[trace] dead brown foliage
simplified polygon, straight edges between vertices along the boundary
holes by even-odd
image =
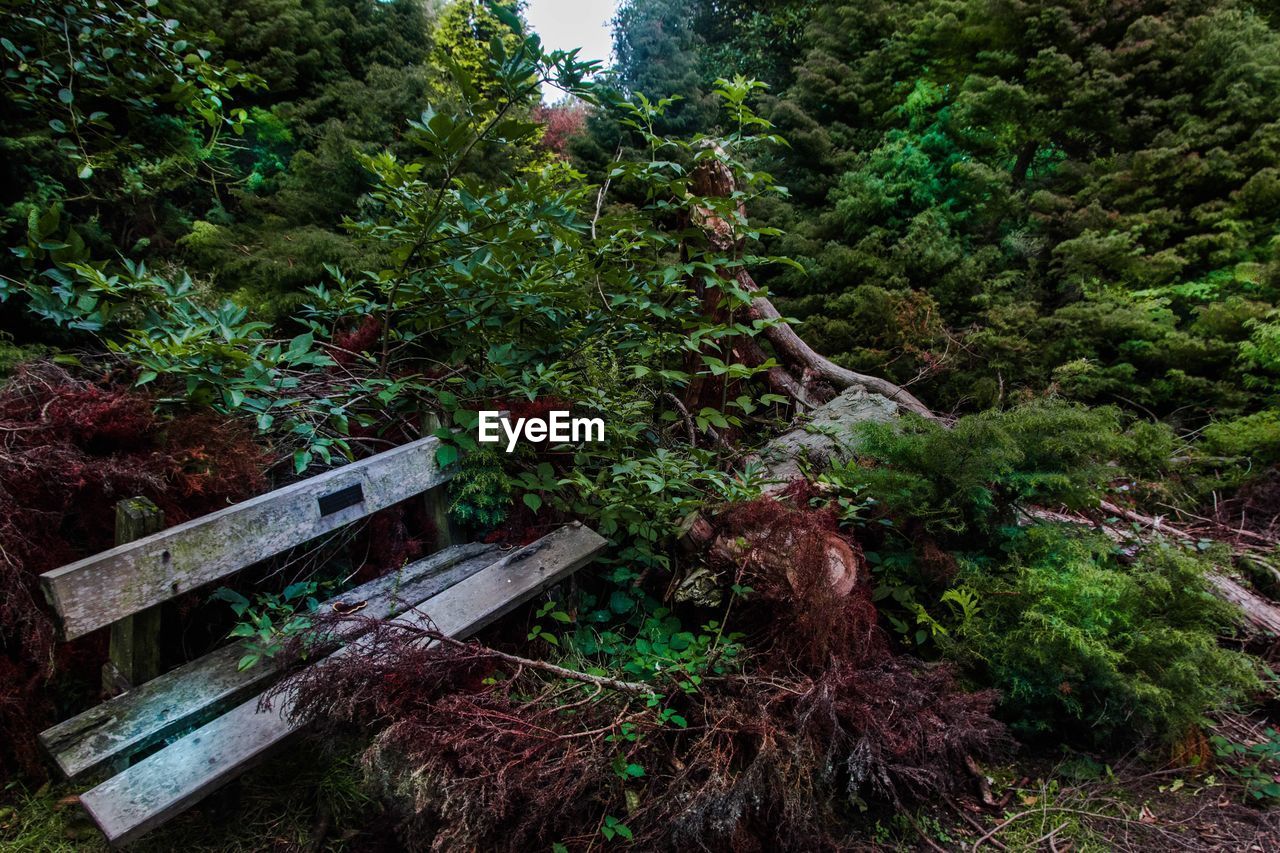
[[[56,672],[70,672],[60,691],[72,706],[94,698],[96,671],[106,651],[101,632],[74,644],[55,644],[55,628],[38,589],[38,574],[113,545],[115,502],[140,495],[154,500],[172,524],[261,491],[266,458],[245,431],[208,414],[165,419],[155,416],[151,398],[106,375],[96,380],[80,378],[49,362],[23,366],[0,390],[0,729],[6,733],[0,752],[0,771],[19,769],[36,777],[43,773],[34,735],[56,715],[48,683]]]
[[[412,848],[433,850],[587,848],[600,842],[605,819],[622,820],[642,849],[703,850],[835,850],[846,846],[850,816],[869,803],[900,804],[938,796],[968,783],[967,759],[989,757],[1007,743],[1003,728],[989,716],[996,696],[990,691],[965,693],[949,668],[891,655],[864,585],[848,595],[833,594],[818,551],[799,536],[790,577],[768,574],[770,563],[739,567],[758,594],[734,625],[753,625],[749,663],[740,674],[706,678],[696,690],[679,687],[676,679],[653,683],[663,696],[652,705],[645,698],[514,666],[480,646],[430,645],[422,632],[394,624],[372,624],[365,652],[301,671],[279,688],[295,693],[294,715],[325,727],[358,728],[372,737],[364,761],[370,781],[402,810],[401,838]],[[746,507],[725,516],[731,524],[776,525],[781,518],[811,533],[834,531],[834,518],[799,501]]]

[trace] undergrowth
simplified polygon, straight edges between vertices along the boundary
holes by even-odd
[[[849,825],[841,819],[876,804],[903,805],[953,790],[964,783],[967,760],[995,756],[1007,742],[1003,728],[990,715],[996,694],[963,690],[950,667],[892,655],[874,623],[866,589],[835,599],[820,592],[826,564],[817,556],[795,564],[800,580],[756,577],[745,565],[742,590],[755,589],[753,606],[771,612],[727,669],[708,653],[702,666],[629,670],[639,685],[621,690],[585,677],[578,684],[496,657],[481,645],[426,644],[422,630],[398,624],[369,624],[368,655],[302,670],[277,690],[295,694],[294,716],[343,732],[353,726],[373,737],[362,764],[376,790],[405,806],[400,838],[413,849],[523,849],[560,843],[576,850],[613,836],[650,848],[731,850],[758,849],[812,850],[841,848]],[[589,674],[621,670],[605,649],[575,640],[565,658]],[[808,654],[791,657],[781,650],[807,646]]]
[[[861,458],[823,476],[833,497],[862,501],[852,519],[868,553],[881,611],[909,643],[926,653],[960,662],[974,682],[999,689],[1001,713],[1019,735],[1096,744],[1176,742],[1197,726],[1208,710],[1246,699],[1261,687],[1254,662],[1218,642],[1231,628],[1231,609],[1211,595],[1205,578],[1211,559],[1163,542],[1127,551],[1084,526],[1041,522],[1034,515],[1037,506],[1093,513],[1115,483],[1130,483],[1156,468],[1171,450],[1168,432],[1140,423],[1125,425],[1116,410],[1090,409],[1049,399],[961,419],[949,430],[919,421],[866,427]]]
[[[0,391],[0,608],[0,726],[7,734],[0,746],[0,771],[19,769],[39,779],[44,773],[34,735],[61,713],[81,705],[95,693],[96,668],[106,656],[101,634],[71,644],[55,644],[54,626],[37,589],[38,574],[113,545],[116,501],[141,495],[152,499],[165,513],[167,523],[178,523],[262,490],[266,457],[246,432],[212,414],[187,414],[168,419],[155,415],[149,395],[125,389],[109,372],[97,379],[78,378],[47,361],[23,365]],[[70,671],[76,676],[62,681],[61,697],[46,688],[54,674]]]
[[[1003,715],[1021,735],[1109,744],[1153,741],[1172,744],[1196,728],[1207,711],[1240,702],[1261,689],[1254,662],[1218,643],[1233,621],[1230,607],[1209,594],[1203,562],[1171,544],[1152,545],[1131,558],[1119,553],[1107,538],[1062,526],[1035,525],[1011,542],[1008,562],[998,565],[967,562],[955,581],[977,594],[977,612],[953,631],[944,644],[949,655],[967,664],[983,681],[1001,689]]]
[[[319,746],[313,743],[285,752],[151,834],[133,843],[129,849],[144,853],[166,853],[177,850],[207,853],[256,853],[265,849],[332,851],[347,850],[355,837],[376,844],[382,835],[378,826],[379,811],[362,782],[353,754],[358,746],[342,740]],[[80,786],[46,784],[32,787],[13,782],[0,790],[0,851],[22,853],[104,853],[112,849],[75,800]]]

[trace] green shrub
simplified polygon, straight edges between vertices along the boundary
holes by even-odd
[[[1219,647],[1216,637],[1231,617],[1229,608],[1208,594],[1201,560],[1163,543],[1144,550],[1128,566],[1121,562],[1106,538],[1063,526],[1039,525],[1025,529],[1012,543],[1010,558],[1003,567],[965,565],[957,581],[977,594],[978,608],[943,641],[949,653],[1003,693],[1003,710],[1015,730],[1024,735],[1042,734],[1104,742],[1151,738],[1169,741],[1181,737],[1209,710],[1240,699],[1260,684],[1247,656]]]
[[[1280,410],[1269,409],[1236,419],[1215,422],[1204,429],[1202,447],[1209,453],[1227,457],[1242,457],[1259,465],[1270,464],[1280,461]]]
[[[1014,521],[1013,508],[1026,502],[1080,508],[1095,506],[1105,484],[1125,472],[1116,462],[1132,469],[1154,469],[1172,449],[1172,435],[1163,427],[1147,424],[1124,430],[1117,408],[1091,408],[1046,398],[1003,411],[961,417],[951,430],[919,419],[866,426],[862,453],[880,463],[873,466],[851,465],[837,475],[878,501],[890,518],[920,521],[932,536],[971,541]]]
[[[513,503],[513,485],[510,477],[504,469],[501,455],[492,449],[484,448],[462,456],[458,472],[451,484],[452,504],[449,512],[456,519],[468,525],[483,529],[496,527],[505,520]]]

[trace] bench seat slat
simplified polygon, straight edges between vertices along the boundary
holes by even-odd
[[[79,778],[101,769],[116,759],[133,755],[182,731],[205,722],[219,713],[266,688],[280,676],[279,669],[267,660],[241,672],[237,663],[247,652],[247,642],[241,641],[220,648],[44,731],[39,740],[68,778]],[[491,564],[498,546],[473,543],[446,549],[332,598],[321,606],[325,610],[335,602],[367,602],[360,613],[381,619],[436,594]],[[360,626],[348,623],[349,639]]]
[[[291,704],[288,695],[277,697],[269,710],[259,710],[259,698],[253,698],[83,794],[80,801],[113,844],[127,843],[176,815],[260,761],[301,727],[287,720]],[[407,623],[425,626],[431,622],[444,634],[461,637],[474,633],[590,561],[605,548],[605,540],[590,529],[575,523],[561,528],[436,595],[399,618]],[[361,653],[362,640],[335,651],[334,656]]]
[[[61,619],[63,638],[70,640],[333,531],[349,523],[446,482],[454,472],[436,464],[439,438],[427,437],[282,488],[43,574],[40,579],[46,596]]]

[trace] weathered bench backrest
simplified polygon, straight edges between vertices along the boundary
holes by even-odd
[[[41,576],[42,588],[61,620],[64,639],[74,639],[294,547],[450,480],[454,470],[440,468],[435,459],[440,439],[428,437],[265,494],[48,572]]]

